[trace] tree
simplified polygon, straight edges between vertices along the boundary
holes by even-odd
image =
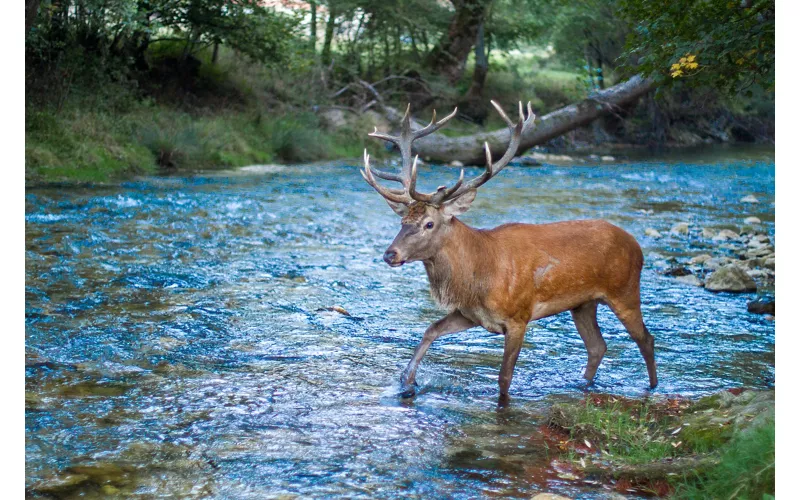
[[[456,11],[453,16],[448,29],[426,59],[426,66],[432,70],[447,77],[450,82],[454,83],[460,79],[463,73],[467,58],[477,38],[479,29],[484,19],[491,0],[451,0]]]
[[[774,89],[775,39],[775,0],[695,0],[683,2],[667,2],[660,0],[620,0],[622,12],[635,28],[628,41],[627,50],[630,57],[629,66],[633,72],[645,71],[662,80],[682,81],[693,86],[708,85],[728,93],[735,93],[755,84],[767,89]]]

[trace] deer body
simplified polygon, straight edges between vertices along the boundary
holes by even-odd
[[[476,230],[455,219],[440,251],[424,263],[429,278],[432,296],[438,304],[449,311],[458,310],[466,317],[494,333],[505,333],[507,323],[525,323],[570,310],[589,301],[612,299],[638,293],[640,273],[643,261],[641,249],[633,237],[619,228],[601,220],[573,221],[539,225],[523,224],[507,224],[491,230]]]
[[[476,189],[503,168],[515,153],[521,132],[534,118],[529,106],[526,120],[520,103],[520,119],[512,131],[509,149],[497,164],[493,164],[487,147],[487,165],[485,173],[464,185],[463,174],[452,188],[442,187],[430,194],[416,192],[416,160],[410,161],[411,142],[439,128],[455,114],[430,125],[421,131],[411,132],[407,112],[403,124],[403,135],[398,138],[376,133],[370,134],[399,144],[403,160],[403,176],[371,169],[366,151],[364,177],[402,218],[401,230],[384,254],[384,259],[392,268],[413,261],[422,261],[429,279],[432,298],[449,313],[428,328],[400,379],[405,395],[413,395],[417,367],[432,342],[441,336],[478,326],[505,336],[504,356],[498,379],[501,401],[507,399],[514,369],[529,322],[569,310],[589,355],[584,377],[591,383],[607,349],[595,317],[598,303],[609,306],[637,344],[645,360],[651,389],[657,384],[653,337],[643,323],[640,306],[640,278],[643,262],[642,249],[629,233],[603,220],[581,220],[538,225],[514,223],[487,230],[474,229],[455,218],[466,211],[476,196]],[[402,183],[403,190],[383,188],[373,176]],[[501,114],[510,126],[514,125],[498,107]]]

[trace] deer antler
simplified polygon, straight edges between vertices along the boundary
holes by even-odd
[[[535,120],[530,101],[527,106],[528,118],[524,117],[522,102],[519,103],[520,121],[515,125],[495,101],[490,101],[513,131],[507,151],[500,159],[497,164],[493,164],[488,144],[485,144],[487,161],[484,173],[464,184],[464,170],[462,169],[458,181],[451,187],[441,186],[433,193],[421,193],[416,191],[417,166],[418,156],[411,160],[411,148],[413,141],[437,131],[457,114],[457,108],[450,114],[437,122],[435,109],[430,125],[413,132],[410,125],[410,103],[407,108],[401,126],[401,136],[393,136],[375,131],[367,135],[394,143],[400,148],[402,162],[402,169],[400,175],[371,168],[369,164],[369,156],[365,148],[364,159],[364,169],[361,173],[365,180],[380,194],[389,201],[408,205],[416,201],[437,205],[456,198],[470,190],[478,188],[506,166],[516,153],[522,133],[527,126]],[[374,177],[401,183],[403,190],[382,187]]]
[[[519,102],[519,120],[515,125],[502,109],[499,104],[492,100],[491,103],[511,129],[511,137],[505,154],[499,159],[497,163],[493,163],[491,154],[488,142],[484,142],[486,158],[486,162],[485,171],[480,175],[472,179],[455,190],[447,197],[442,200],[442,202],[456,198],[462,195],[469,190],[476,189],[484,184],[503,169],[515,155],[519,146],[522,134],[527,127],[536,120],[530,102],[527,105],[527,119],[524,115],[522,101]]]

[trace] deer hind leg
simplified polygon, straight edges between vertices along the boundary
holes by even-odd
[[[657,379],[656,364],[654,354],[654,338],[643,323],[639,297],[637,293],[634,299],[630,299],[622,301],[618,300],[609,300],[608,303],[612,310],[637,344],[646,364],[649,378],[650,388],[655,388],[657,385]]]
[[[414,395],[414,387],[416,371],[418,366],[431,344],[438,338],[447,334],[460,332],[478,325],[466,318],[458,311],[454,311],[431,325],[426,330],[421,341],[415,350],[414,354],[401,376],[401,388],[403,397],[410,397]]]
[[[594,378],[600,363],[607,349],[606,343],[601,334],[596,315],[597,311],[597,302],[594,300],[583,304],[571,310],[572,318],[588,352],[588,360],[586,369],[583,377],[591,384]]]

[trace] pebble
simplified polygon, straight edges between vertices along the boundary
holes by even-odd
[[[689,263],[695,265],[699,264],[703,264],[712,259],[713,257],[709,254],[700,254],[690,259]]]
[[[759,224],[762,222],[761,221],[758,217],[750,216],[752,217],[747,217],[744,221],[745,224]]]
[[[662,237],[662,236],[660,232],[652,228],[646,228],[644,234],[647,236],[657,239]]]
[[[745,203],[758,203],[758,200],[754,195],[750,194],[740,199],[740,202]]]
[[[674,279],[677,281],[688,285],[700,287],[703,286],[703,282],[693,274],[689,274],[687,275],[679,276]]]
[[[689,223],[683,222],[674,224],[670,230],[671,234],[681,235],[685,235],[689,233]]]
[[[731,230],[727,229],[722,229],[717,235],[712,238],[715,241],[725,241],[739,238],[739,234]]]
[[[464,167],[464,166],[463,162],[457,160],[453,160],[455,161],[450,162],[449,166],[454,167],[461,168],[459,167]]]

